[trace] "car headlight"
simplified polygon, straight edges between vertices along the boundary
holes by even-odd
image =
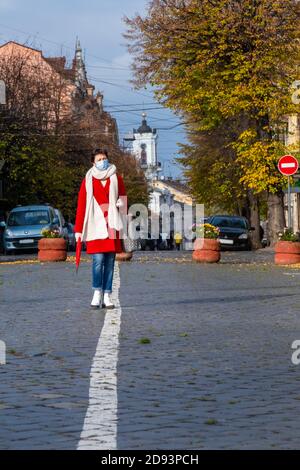
[[[248,239],[248,234],[246,233],[244,233],[240,235],[239,238],[240,239]]]
[[[13,237],[13,232],[11,230],[7,229],[5,232],[5,236],[11,238]]]
[[[42,232],[44,230],[50,230],[51,229],[51,225],[44,225],[46,226],[42,226],[40,231]]]

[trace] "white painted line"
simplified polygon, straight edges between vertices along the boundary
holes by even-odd
[[[117,308],[110,310],[108,309],[105,314],[105,319],[96,350],[91,369],[90,378],[89,403],[77,450],[116,450],[117,444],[117,409],[118,405],[117,394],[117,371],[119,340],[119,335],[121,323],[121,309],[119,299],[120,275],[118,262],[116,261],[114,274],[112,300]]]
[[[282,163],[281,166],[283,168],[294,168],[296,167],[296,163]]]
[[[300,275],[300,272],[296,272],[296,269],[295,272],[285,272],[282,274],[291,276]]]

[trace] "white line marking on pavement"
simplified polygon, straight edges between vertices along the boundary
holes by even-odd
[[[89,402],[86,415],[77,450],[115,450],[117,445],[117,371],[119,340],[119,335],[121,323],[121,309],[119,301],[119,294],[120,280],[119,265],[116,261],[114,274],[112,300],[117,308],[106,311],[104,324],[100,336],[91,368],[90,379]]]

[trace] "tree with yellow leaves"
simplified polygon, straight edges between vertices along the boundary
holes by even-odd
[[[134,55],[135,82],[138,87],[149,83],[154,86],[157,99],[166,106],[170,107],[187,122],[191,123],[193,131],[209,138],[211,132],[224,131],[226,147],[220,148],[220,153],[230,147],[235,154],[228,162],[234,176],[232,183],[235,189],[237,174],[241,193],[251,200],[252,223],[256,226],[255,246],[259,241],[259,221],[258,206],[259,198],[263,195],[267,198],[272,241],[276,240],[276,233],[284,224],[282,197],[285,180],[278,174],[276,163],[283,147],[277,139],[273,129],[280,129],[283,115],[298,111],[291,99],[291,85],[297,77],[299,58],[300,20],[300,6],[298,0],[152,0],[144,18],[138,15],[131,19],[126,19],[128,30],[126,36],[129,42],[129,49]],[[188,177],[199,166],[199,161],[188,157],[188,166],[184,168]],[[232,132],[225,129],[224,124],[230,121],[236,123],[236,130]],[[203,177],[210,178],[210,171],[205,176],[200,171],[198,185],[203,184]],[[218,191],[218,179],[212,178],[210,183],[215,185],[214,190]],[[211,162],[215,157],[213,153],[206,156]],[[195,175],[192,186],[196,186]]]

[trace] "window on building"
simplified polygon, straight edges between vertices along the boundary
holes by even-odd
[[[141,144],[141,158],[140,160],[142,165],[148,164],[147,163],[147,153],[146,148],[147,148],[146,144]]]

